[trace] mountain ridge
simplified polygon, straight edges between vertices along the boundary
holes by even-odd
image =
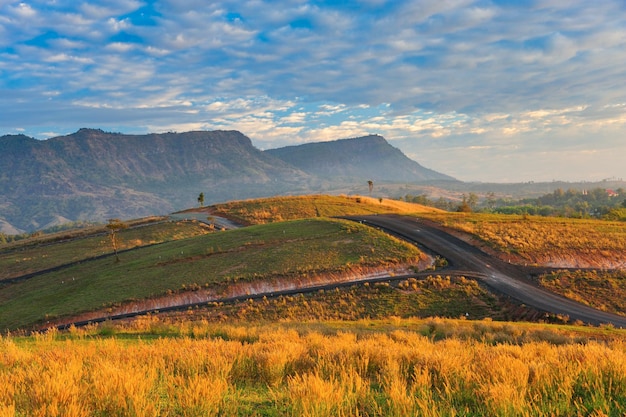
[[[371,179],[378,181],[385,177],[373,175],[376,167],[383,167],[411,161],[382,137],[360,139],[352,138],[350,143],[361,143],[356,149],[334,149],[335,160],[326,158],[323,172],[307,171],[275,156],[274,152],[258,150],[242,132],[218,130],[133,135],[83,128],[72,134],[41,140],[22,135],[7,135],[0,137],[0,233],[29,232],[56,224],[62,219],[73,221],[104,221],[110,217],[131,218],[167,213],[197,205],[196,197],[203,191],[207,204],[231,200],[286,194],[302,194],[325,191],[330,187],[359,184]],[[416,176],[405,181],[421,181],[422,177]],[[324,144],[325,149],[338,144]],[[395,164],[384,158],[395,158]]]
[[[324,178],[340,176],[350,178],[368,178],[375,181],[407,181],[456,180],[451,177],[426,168],[408,157],[399,149],[394,147],[380,135],[370,135],[361,137],[344,139],[325,142],[316,142],[267,150],[266,152],[310,174]]]

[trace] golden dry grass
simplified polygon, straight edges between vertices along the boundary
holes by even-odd
[[[626,251],[626,223],[600,220],[553,218],[530,216],[480,214],[451,214],[430,216],[435,220],[447,226],[473,235],[498,251],[509,254],[521,262],[544,264],[555,266],[582,266],[597,265],[601,267],[615,267],[623,264]]]
[[[223,204],[218,204],[204,209],[216,215],[227,217],[245,224],[261,224],[298,219],[318,217],[328,217],[390,213],[407,214],[431,213],[429,214],[445,213],[441,210],[417,204],[388,199],[379,199],[362,196],[348,196],[308,195],[304,196],[272,197],[268,198],[228,202]]]
[[[387,199],[383,199],[381,203],[379,199],[371,197],[361,196],[362,202],[372,205],[379,205],[389,209],[389,211],[395,212],[401,214],[435,213],[445,213],[445,211],[434,207],[425,206],[420,204],[412,203],[399,200]]]
[[[622,315],[626,315],[626,299],[623,297],[626,292],[626,270],[614,271],[578,270],[579,271],[565,270],[558,270],[539,276],[538,281],[540,285],[552,291],[560,294],[566,297],[601,310],[611,312]]]
[[[225,415],[322,416],[452,416],[533,416],[622,415],[626,410],[626,346],[623,333],[613,333],[612,341],[556,344],[539,339],[520,345],[482,343],[474,339],[462,340],[454,337],[436,341],[410,329],[411,322],[398,322],[396,329],[381,331],[317,331],[304,327],[299,330],[282,326],[250,327],[227,325],[217,327],[205,322],[180,324],[188,336],[153,340],[93,338],[93,330],[73,329],[71,338],[66,340],[54,332],[27,340],[4,337],[0,341],[0,415],[67,416],[202,416]],[[136,323],[136,331],[153,324],[149,318]],[[502,325],[482,322],[482,331]],[[437,322],[441,325],[456,326],[455,322]],[[362,327],[378,326],[374,321]]]

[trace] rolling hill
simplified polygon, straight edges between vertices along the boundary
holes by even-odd
[[[542,319],[546,317],[530,303],[519,304],[496,297],[477,284],[490,288],[489,280],[476,265],[458,260],[477,250],[463,248],[443,234],[429,242],[447,241],[446,247],[456,247],[444,262],[369,225],[405,214],[418,215],[419,219],[409,220],[411,232],[397,230],[393,233],[415,233],[424,239],[443,228],[487,252],[470,258],[488,257],[489,268],[506,265],[507,275],[524,268],[522,281],[533,275],[533,285],[540,285],[598,309],[624,315],[624,270],[602,268],[601,273],[590,269],[575,271],[563,263],[554,268],[553,261],[565,252],[576,259],[599,250],[598,258],[617,259],[624,248],[624,225],[614,222],[510,217],[446,213],[416,204],[362,197],[312,195],[237,201],[186,210],[201,215],[195,218],[208,222],[216,216],[235,220],[239,225],[250,225],[222,232],[208,224],[196,221],[173,221],[164,216],[137,220],[118,233],[119,259],[105,228],[100,226],[34,237],[0,246],[0,330],[83,321],[129,313],[200,304],[240,296],[269,296],[283,290],[302,292],[308,287],[333,285],[338,283],[351,285],[363,278],[395,280],[400,292],[379,291],[372,280],[374,293],[349,290],[346,296],[370,299],[372,306],[350,316],[354,319],[381,314],[382,298],[388,301],[384,314],[404,315],[443,314],[453,318],[469,311],[472,317]],[[320,302],[329,303],[327,319],[340,310],[325,294]],[[348,222],[331,217],[367,215],[358,222]],[[549,258],[527,257],[537,251],[546,252]],[[279,319],[273,307],[266,318]],[[320,311],[300,312],[312,318]],[[413,292],[408,300],[403,296],[410,288]],[[509,272],[511,262],[518,266]],[[553,235],[562,245],[555,245]],[[557,319],[568,321],[569,315]],[[447,270],[431,270],[448,266]]]

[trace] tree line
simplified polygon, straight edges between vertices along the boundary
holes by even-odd
[[[429,199],[427,195],[415,195],[407,194],[401,199],[405,201],[438,208],[449,211],[468,212],[487,212],[503,214],[533,215],[578,218],[601,218],[611,220],[626,220],[626,190],[619,188],[615,190],[610,190],[599,188],[588,190],[563,189],[557,188],[553,192],[534,198],[513,199],[498,197],[492,191],[480,197],[476,193],[463,194],[460,202],[441,197],[435,200]]]

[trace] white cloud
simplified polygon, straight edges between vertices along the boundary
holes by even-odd
[[[93,63],[93,60],[89,58],[84,58],[70,55],[63,53],[58,54],[54,54],[49,56],[44,59],[45,62],[56,63],[61,63],[71,61],[76,62],[82,64],[89,64]]]
[[[471,164],[461,161],[464,151],[483,158],[531,160],[530,154],[543,159],[541,152],[551,152],[552,158],[585,150],[584,144],[594,142],[594,159],[607,149],[621,152],[619,131],[626,127],[626,85],[626,10],[620,0],[522,3],[469,0],[383,1],[361,2],[358,11],[350,2],[329,4],[304,0],[206,1],[201,0],[145,2],[126,0],[75,2],[67,1],[0,2],[0,129],[53,132],[68,129],[50,124],[52,117],[73,119],[67,126],[85,126],[95,121],[124,126],[113,118],[121,118],[130,129],[154,130],[220,128],[237,129],[268,146],[379,133],[408,151],[432,157],[432,168],[466,170],[459,178],[493,176],[496,168],[510,166],[526,176],[523,164]]]
[[[112,51],[120,53],[125,53],[137,48],[137,45],[129,43],[121,42],[114,42],[105,46],[106,49]]]
[[[20,18],[31,18],[36,17],[37,13],[31,6],[26,3],[19,3],[18,5],[11,7],[9,7],[9,10],[12,11],[14,15]]]
[[[281,123],[294,124],[303,123],[305,122],[307,117],[307,113],[303,112],[294,112],[282,118],[281,119]]]
[[[346,110],[346,106],[342,104],[323,104],[319,106],[320,111],[316,112],[316,115],[328,115],[340,113],[345,111]]]
[[[119,19],[119,20],[112,17],[107,20],[107,24],[110,28],[113,33],[115,33],[132,28],[132,24],[130,22],[128,18],[123,19]]]

